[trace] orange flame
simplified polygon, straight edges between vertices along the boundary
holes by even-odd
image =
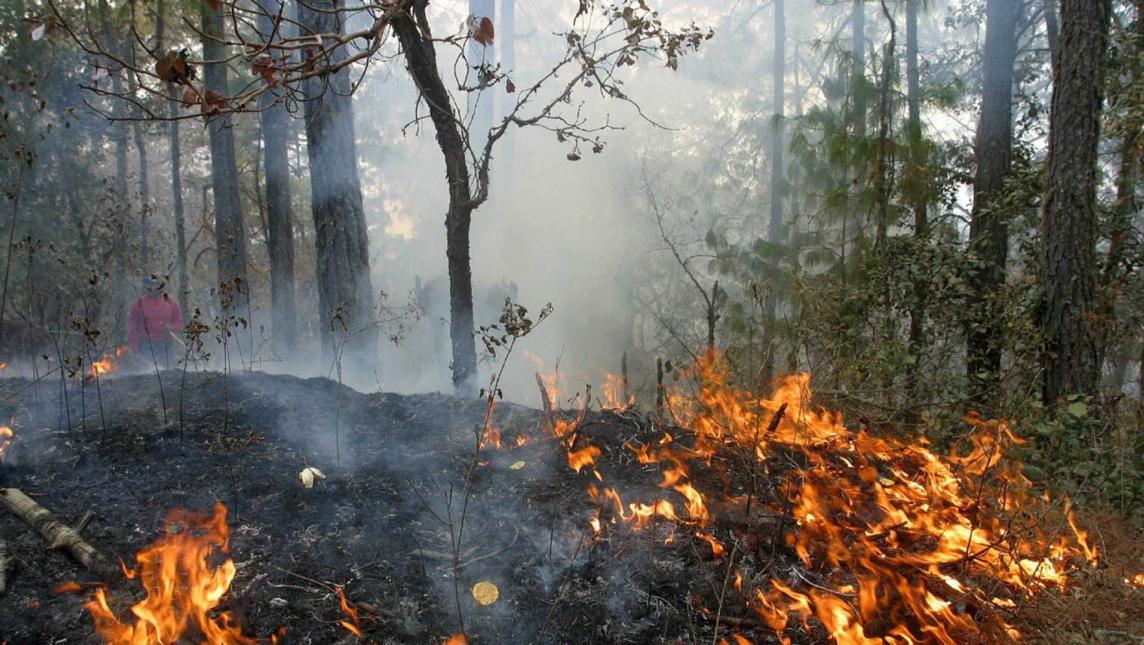
[[[442,645],[468,645],[468,640],[464,633],[458,633],[449,637]]]
[[[259,640],[243,635],[237,618],[231,611],[219,611],[218,606],[227,592],[236,572],[234,562],[227,557],[219,566],[210,565],[210,561],[228,550],[229,532],[226,522],[227,508],[216,502],[212,516],[175,509],[168,517],[166,535],[137,554],[138,577],[148,595],[130,609],[136,620],[133,625],[120,620],[111,609],[105,591],[99,588],[85,606],[93,617],[97,633],[110,645],[155,645],[175,643],[186,634],[201,634],[202,642],[221,645],[254,645]]]
[[[344,628],[358,637],[363,637],[364,633],[360,627],[359,610],[349,603],[344,593],[343,586],[339,585],[335,587],[341,609],[348,619],[339,620],[339,624]]]
[[[697,435],[693,446],[678,446],[666,432],[657,442],[627,445],[642,464],[660,464],[663,480],[659,486],[684,496],[686,516],[666,499],[625,504],[615,488],[589,486],[588,493],[601,508],[589,523],[598,536],[605,516],[641,528],[656,518],[701,527],[711,522],[707,502],[690,481],[689,464],[697,460],[716,468],[715,452],[733,444],[759,462],[767,460],[774,446],[800,455],[801,465],[782,474],[781,499],[769,511],[793,517],[793,529],[784,535],[786,544],[822,582],[791,586],[777,579],[748,595],[752,607],[785,643],[790,641],[784,634],[793,619],[807,629],[813,621],[838,643],[933,642],[956,643],[981,637],[978,619],[959,610],[966,596],[976,597],[980,605],[1005,606],[1013,600],[984,593],[1003,584],[1017,596],[1067,584],[1068,572],[1084,562],[1094,563],[1099,555],[1067,506],[1063,514],[1073,535],[1051,538],[1030,518],[1061,517],[1047,496],[1035,494],[1019,463],[1009,457],[1010,448],[1023,443],[1006,422],[970,416],[964,420],[973,428],[966,452],[943,455],[931,450],[926,441],[876,437],[847,429],[840,414],[813,407],[807,373],[780,379],[770,398],[757,397],[728,385],[726,368],[711,360],[695,369],[699,388],[693,393],[671,393],[671,407],[678,420]],[[589,446],[568,453],[570,467],[579,471],[600,453]],[[717,558],[724,547],[710,534],[699,530],[695,535],[708,543]],[[1002,631],[1011,635],[1017,632],[994,616]],[[1143,575],[1125,580],[1139,585]],[[743,501],[729,496],[724,503]]]
[[[115,349],[113,353],[103,353],[101,360],[92,361],[88,373],[88,378],[95,378],[113,371],[118,368],[118,362],[114,359],[123,357],[127,351],[126,347],[122,346]]]
[[[7,425],[0,425],[0,462],[4,461],[3,460],[5,450],[9,447],[13,440],[14,436],[14,431]]]

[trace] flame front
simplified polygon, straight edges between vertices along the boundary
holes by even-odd
[[[1008,450],[1022,442],[1005,422],[966,417],[971,430],[968,450],[945,455],[932,451],[924,439],[903,440],[847,430],[841,415],[813,407],[807,373],[781,379],[770,398],[759,398],[728,385],[726,370],[712,360],[697,367],[697,390],[671,394],[670,408],[677,421],[694,432],[694,445],[684,447],[665,431],[655,443],[626,445],[642,464],[658,464],[663,478],[660,487],[680,498],[624,502],[618,490],[599,485],[604,479],[594,466],[601,449],[589,443],[576,448],[566,444],[569,467],[578,472],[590,468],[595,480],[587,489],[597,508],[588,521],[594,536],[601,537],[604,525],[621,523],[637,531],[658,519],[693,527],[688,534],[707,544],[716,558],[727,551],[711,529],[710,502],[691,480],[690,467],[723,468],[732,461],[714,456],[732,446],[756,465],[772,460],[781,480],[778,499],[755,501],[771,515],[787,518],[780,538],[818,582],[785,578],[755,580],[752,589],[738,591],[783,643],[792,621],[807,629],[813,622],[836,643],[942,642],[951,644],[984,638],[983,621],[990,621],[989,631],[1013,638],[1018,634],[998,616],[972,616],[961,609],[971,597],[977,606],[1007,607],[1024,596],[1051,588],[1064,589],[1069,571],[1098,559],[1098,553],[1066,504],[1062,512],[1044,495],[1036,494]],[[748,496],[721,495],[718,506],[745,518]],[[1040,526],[1055,516],[1066,529],[1048,535]],[[569,434],[579,421],[562,423],[557,435]],[[724,479],[735,479],[736,472],[724,472]]]
[[[155,645],[176,643],[186,635],[192,635],[211,645],[253,645],[259,640],[242,634],[237,617],[231,612],[217,609],[236,573],[234,562],[228,557],[216,566],[209,563],[228,550],[229,532],[226,522],[227,508],[217,502],[211,515],[175,510],[168,517],[166,535],[137,554],[137,566],[134,570],[123,568],[129,578],[138,578],[147,596],[131,608],[134,623],[121,621],[111,609],[106,593],[100,588],[85,606],[92,615],[98,634],[110,645]]]

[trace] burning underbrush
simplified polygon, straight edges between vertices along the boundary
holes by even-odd
[[[1052,636],[1054,624],[1068,623],[1071,638],[1140,633],[1144,604],[1137,537],[1108,542],[1117,524],[1092,525],[1029,483],[1014,456],[1022,441],[1006,422],[966,418],[964,440],[947,450],[846,425],[841,416],[813,405],[807,375],[787,378],[765,399],[729,387],[719,369],[707,368],[692,389],[671,393],[661,414],[645,414],[626,404],[615,381],[604,386],[608,401],[556,391],[555,381],[540,379],[545,411],[438,396],[362,395],[322,379],[191,374],[180,391],[161,393],[154,377],[105,378],[96,403],[91,392],[53,392],[14,380],[2,382],[0,417],[13,419],[2,485],[22,489],[66,522],[96,513],[83,538],[125,564],[110,580],[87,573],[7,513],[0,513],[0,531],[18,562],[0,610],[0,636],[9,642],[212,643],[444,642],[663,643],[882,642],[987,643]]]

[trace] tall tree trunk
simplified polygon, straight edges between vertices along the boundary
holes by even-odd
[[[150,273],[149,219],[151,212],[147,150],[145,140],[140,122],[136,121],[132,125],[134,143],[138,155],[140,200],[140,244],[139,265],[140,273],[145,276]]]
[[[234,313],[249,320],[249,295],[250,285],[247,279],[246,235],[242,216],[234,137],[231,114],[225,111],[210,118],[208,124],[211,158],[211,174],[214,205],[218,282],[241,282],[244,293],[236,298]],[[202,41],[204,61],[223,61],[228,55],[226,48],[219,41],[224,35],[222,10],[213,10],[208,3],[203,3],[201,11],[203,37]],[[207,91],[215,91],[224,97],[228,94],[227,69],[225,63],[217,62],[204,65],[204,86]]]
[[[1126,263],[1125,243],[1131,240],[1135,216],[1139,209],[1139,203],[1136,198],[1137,184],[1142,163],[1140,151],[1144,145],[1144,116],[1138,111],[1128,111],[1119,125],[1122,132],[1120,159],[1116,177],[1116,200],[1112,208],[1111,237],[1099,284],[1100,330],[1097,365],[1103,367],[1105,354],[1114,349],[1119,338],[1129,345],[1136,339],[1116,328],[1116,306],[1123,279],[1131,269]],[[1123,55],[1124,63],[1122,73],[1128,75],[1123,96],[1118,100],[1137,105],[1144,97],[1141,90],[1144,71],[1141,67],[1141,54],[1144,50],[1144,0],[1135,0],[1135,24],[1134,36]],[[1125,360],[1120,359],[1115,367],[1117,389],[1123,381],[1127,368]]]
[[[866,138],[867,114],[866,85],[865,70],[866,66],[865,35],[865,0],[852,0],[851,31],[852,80],[851,91],[853,110],[852,134],[856,142],[860,142]],[[866,224],[864,198],[864,176],[866,172],[866,159],[855,151],[852,171],[851,210],[854,215],[854,230],[850,233],[854,239],[856,249],[864,245],[865,228]],[[853,150],[864,149],[864,146],[854,145]],[[847,227],[844,221],[844,234]]]
[[[785,180],[785,164],[784,160],[785,140],[784,114],[785,104],[785,48],[786,32],[784,0],[774,0],[774,36],[772,70],[773,106],[772,125],[770,196],[770,218],[768,226],[768,240],[771,244],[778,245],[783,243]],[[775,357],[778,347],[775,330],[777,309],[776,295],[773,291],[767,295],[765,316],[767,349],[762,374],[763,382],[768,385],[774,376]]]
[[[113,230],[113,253],[115,261],[111,299],[112,308],[117,323],[115,336],[125,340],[126,327],[121,324],[126,320],[126,306],[128,293],[127,268],[127,232],[128,190],[127,186],[128,164],[128,144],[126,128],[121,120],[111,124],[111,130],[115,148],[114,211],[111,221]],[[112,116],[118,120],[125,115],[124,101],[115,97],[123,94],[123,70],[119,70],[111,75],[112,97]],[[118,42],[114,35],[110,21],[110,8],[105,0],[101,0],[98,6],[104,41],[111,44]]]
[[[271,328],[274,348],[279,355],[293,353],[296,343],[294,272],[294,242],[290,188],[289,147],[290,128],[289,117],[278,93],[272,90],[262,95],[261,130],[265,178],[265,200],[267,208],[267,222],[271,288]],[[276,0],[262,0],[260,5],[265,15],[261,17],[258,25],[265,43],[274,33],[274,20],[270,17],[282,10],[282,3]]]
[[[890,203],[893,180],[889,149],[891,131],[890,127],[892,115],[891,96],[891,86],[893,82],[896,51],[896,23],[884,0],[881,4],[884,16],[890,27],[890,37],[883,50],[881,77],[879,87],[878,121],[879,125],[875,180],[876,220],[876,244],[879,249],[884,246],[890,223]]]
[[[1008,224],[1005,212],[995,204],[1010,166],[1012,137],[1012,91],[1016,50],[1015,31],[1021,4],[1008,0],[988,0],[985,49],[983,59],[982,106],[976,134],[977,164],[969,239],[969,251],[980,265],[970,274],[970,285],[976,302],[970,310],[967,334],[967,374],[970,401],[984,409],[993,404],[997,390],[1002,354],[1002,319],[992,308],[994,298],[1005,284],[1008,243]]]
[[[425,0],[406,3],[412,13],[405,13],[391,22],[400,41],[410,74],[427,105],[435,128],[437,141],[444,157],[449,193],[449,204],[446,216],[446,238],[450,295],[450,333],[452,346],[454,390],[460,395],[470,395],[475,389],[476,367],[469,234],[473,207],[463,139],[448,93],[440,76],[430,29],[425,14]]]
[[[926,168],[926,157],[923,147],[920,113],[920,91],[918,53],[918,0],[906,0],[906,63],[908,120],[907,124],[910,150],[908,177],[908,195],[914,215],[914,236],[918,243],[918,249],[922,248],[929,236],[928,213],[929,192]],[[910,309],[909,344],[908,354],[915,360],[908,367],[908,379],[916,396],[918,380],[916,376],[918,365],[924,346],[924,330],[926,311],[926,286],[919,278],[913,285],[913,304]]]
[[[1097,157],[1111,9],[1111,0],[1063,0],[1061,4],[1061,26],[1050,116],[1048,172],[1044,206],[1044,242],[1043,257],[1045,296],[1040,325],[1047,342],[1044,363],[1043,402],[1053,406],[1061,396],[1073,393],[1096,395],[1099,383],[1096,338],[1091,319],[1096,311],[1096,217]]]
[[[367,233],[358,170],[350,82],[351,70],[347,69],[332,74],[310,78],[305,83],[305,118],[310,176],[312,210],[316,233],[317,268],[322,344],[327,360],[341,358],[352,376],[359,379],[374,375],[377,367],[377,331],[371,315],[374,303],[370,274]],[[342,33],[342,0],[312,0],[298,5],[298,17],[304,33]],[[338,48],[329,61],[334,65],[345,57],[344,48]]]
[[[176,254],[176,269],[178,284],[178,300],[180,307],[184,312],[188,312],[188,294],[190,290],[187,263],[187,251],[185,213],[181,177],[181,149],[178,120],[179,102],[175,97],[178,92],[178,86],[168,83],[167,88],[168,97],[168,112],[171,118],[168,133],[175,232]]]
[[[1054,57],[1057,50],[1057,43],[1059,36],[1059,28],[1057,12],[1057,0],[1043,0],[1043,8],[1047,39],[1050,50],[1050,57]]]
[[[176,245],[177,302],[186,316],[188,311],[187,302],[188,285],[185,228],[185,215],[181,179],[181,153],[179,135],[179,86],[168,82],[166,89],[168,100],[168,115],[170,119],[168,126],[168,140],[171,170],[171,182]],[[159,0],[156,5],[156,41],[155,50],[158,55],[164,55],[165,19],[165,0]]]

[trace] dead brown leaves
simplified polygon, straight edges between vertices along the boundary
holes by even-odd
[[[471,38],[480,44],[486,46],[491,46],[494,41],[495,33],[493,24],[490,18],[486,17],[477,18],[470,15],[467,20],[467,24]]]

